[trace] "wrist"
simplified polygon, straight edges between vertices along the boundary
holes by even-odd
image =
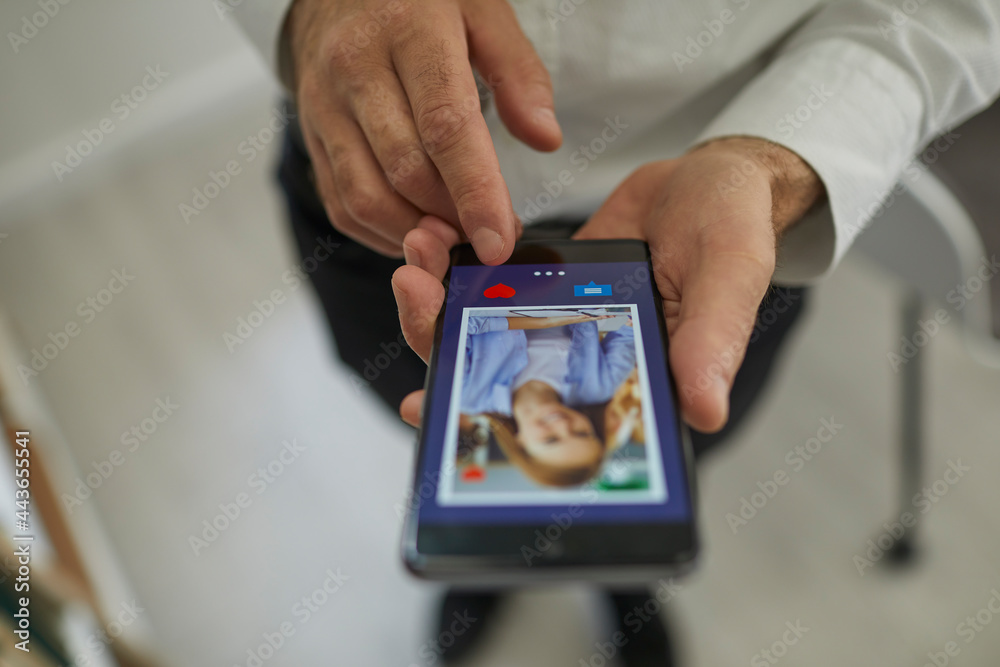
[[[722,151],[737,157],[742,161],[748,160],[762,172],[770,186],[772,203],[772,223],[777,236],[800,220],[812,207],[824,199],[826,194],[823,182],[809,164],[793,151],[785,147],[762,138],[743,136],[730,136],[711,140],[696,147],[690,151]]]

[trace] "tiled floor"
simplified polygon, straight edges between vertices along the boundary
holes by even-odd
[[[150,414],[158,398],[169,397],[181,407],[93,494],[143,603],[175,665],[244,665],[268,632],[293,630],[265,665],[380,667],[421,665],[435,589],[407,578],[397,556],[399,524],[394,508],[405,492],[412,455],[411,435],[351,384],[332,356],[312,294],[281,281],[294,261],[280,223],[282,211],[270,180],[271,158],[254,160],[201,214],[185,224],[178,207],[235,153],[241,139],[267,122],[271,99],[215,127],[146,146],[132,162],[67,199],[54,192],[0,244],[0,299],[14,316],[28,348],[44,344],[47,334],[75,319],[83,331],[37,380],[44,387],[77,452],[81,470],[119,446],[120,434]],[[1000,492],[996,483],[1000,457],[1000,372],[979,368],[964,354],[956,329],[945,327],[928,348],[929,483],[942,477],[950,458],[972,468],[925,515],[927,551],[918,568],[902,574],[876,566],[860,577],[852,559],[894,514],[894,376],[885,355],[898,341],[894,326],[899,289],[873,268],[850,257],[832,279],[815,291],[811,309],[758,413],[733,444],[701,469],[705,562],[667,609],[675,635],[690,667],[746,664],[783,635],[787,621],[809,629],[779,662],[784,665],[921,665],[952,640],[961,650],[951,665],[992,667],[1000,654],[1000,618],[970,637],[956,627],[987,604],[992,587],[1000,588]],[[608,632],[595,592],[579,587],[521,591],[503,610],[488,642],[469,664],[481,667],[581,665]],[[734,535],[725,517],[780,468],[791,481]],[[275,288],[288,298],[231,354],[223,335]],[[136,279],[90,322],[76,307],[124,266]],[[190,540],[242,492],[252,501],[230,525],[196,554]],[[788,451],[815,436],[825,418],[844,426],[800,471],[784,460]],[[262,485],[251,476],[293,438],[305,450],[272,481]],[[298,601],[322,587],[329,569],[346,580],[322,605],[309,612]]]

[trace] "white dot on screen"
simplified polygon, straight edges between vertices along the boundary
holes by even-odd
[[[550,276],[554,274],[550,271],[547,271],[546,274],[546,276]]]
[[[562,276],[566,275],[566,272],[564,271],[560,271],[559,270],[558,275]]]
[[[541,274],[540,270],[539,271],[534,272],[535,277],[536,276],[540,276]]]

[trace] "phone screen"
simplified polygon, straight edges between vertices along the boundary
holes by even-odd
[[[420,525],[546,525],[567,512],[577,524],[684,523],[692,521],[692,508],[678,420],[667,363],[663,323],[644,245],[625,242],[623,251],[601,253],[599,243],[588,253],[542,252],[500,266],[454,264],[450,269],[445,306],[439,324],[414,491]],[[567,261],[582,254],[588,261]]]

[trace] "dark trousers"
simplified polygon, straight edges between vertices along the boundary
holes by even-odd
[[[331,226],[313,185],[310,162],[295,124],[285,138],[278,177],[285,195],[291,225],[302,259],[320,256],[333,244],[339,244],[329,259],[318,263],[309,275],[324,309],[339,356],[354,371],[356,384],[364,383],[395,413],[402,399],[409,393],[423,386],[426,367],[416,354],[403,344],[396,305],[390,284],[391,275],[403,262],[385,257],[343,236]],[[760,307],[757,321],[743,364],[736,377],[730,397],[730,419],[726,427],[717,434],[691,433],[696,457],[701,455],[726,438],[746,417],[769,377],[781,345],[804,309],[807,293],[802,288],[773,288]],[[582,221],[551,221],[546,224],[527,228],[526,236],[568,236]],[[386,350],[399,355],[385,366]]]

